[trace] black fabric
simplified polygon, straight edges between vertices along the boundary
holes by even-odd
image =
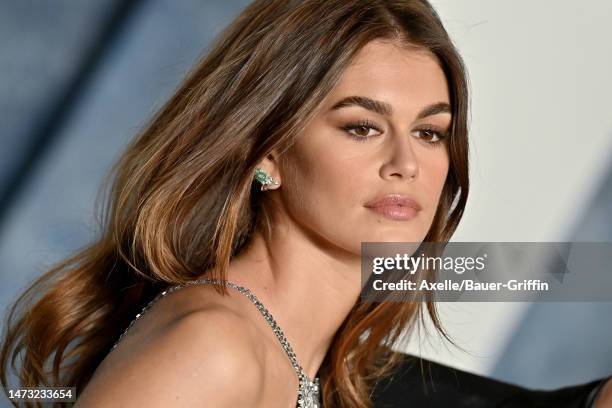
[[[588,399],[590,392],[607,379],[599,379],[583,384],[568,386],[551,390],[534,390],[463,371],[438,363],[404,353],[401,363],[394,370],[392,374],[378,381],[373,390],[372,398],[375,408],[453,407],[462,408],[466,407],[541,408],[547,407],[566,408],[585,408],[589,406]]]

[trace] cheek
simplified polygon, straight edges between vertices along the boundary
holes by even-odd
[[[347,211],[346,209],[355,205],[358,201],[359,187],[363,189],[362,176],[359,170],[363,168],[357,162],[349,160],[345,161],[323,155],[318,159],[315,167],[309,177],[310,190],[313,196],[311,201],[316,201],[315,204],[319,207],[318,211],[320,215],[329,218],[337,218],[339,212]]]
[[[334,189],[338,182],[330,178],[328,169],[330,162],[328,158],[324,156],[324,152],[313,152],[298,145],[292,152],[285,157],[285,162],[283,166],[283,194],[285,203],[294,216],[309,222],[321,216],[322,209],[327,207],[326,203],[330,192]]]
[[[347,191],[353,193],[352,184],[358,182],[358,173],[364,158],[356,156],[347,149],[343,141],[338,135],[324,129],[315,128],[297,143],[293,160],[293,166],[294,175],[319,199],[328,201],[336,199],[340,196],[345,196]]]
[[[438,191],[441,190],[444,183],[446,179],[448,173],[449,165],[448,157],[443,155],[443,158],[433,162],[431,171],[432,173],[432,177],[434,180],[434,185],[436,185]]]
[[[424,178],[423,183],[427,193],[427,197],[425,198],[429,203],[434,213],[441,195],[447,176],[449,168],[449,160],[446,152],[441,152],[440,154],[434,155],[424,163],[423,170]]]
[[[310,149],[301,149],[299,155],[292,155],[283,178],[287,180],[287,185],[282,188],[290,189],[285,191],[288,209],[303,222],[315,228],[321,232],[326,229],[334,231],[339,229],[338,223],[346,223],[347,211],[359,205],[359,192],[363,190],[363,163],[355,158],[339,157],[338,149],[331,148],[314,150],[309,145]]]

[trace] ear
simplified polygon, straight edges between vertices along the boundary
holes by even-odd
[[[266,186],[265,190],[271,190],[279,188],[281,184],[281,180],[278,161],[278,154],[276,151],[272,151],[263,159],[259,163],[256,167],[260,168],[264,171],[275,180],[279,184],[274,184]]]

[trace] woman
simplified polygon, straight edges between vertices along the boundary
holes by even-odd
[[[468,197],[467,84],[463,63],[432,7],[425,1],[274,0],[252,2],[218,38],[212,49],[118,161],[99,239],[40,278],[16,303],[0,356],[5,388],[8,361],[23,350],[23,366],[18,374],[24,387],[48,383],[77,386],[79,407],[145,406],[284,407],[369,407],[374,383],[402,359],[388,348],[427,312],[443,335],[432,300],[423,303],[360,303],[360,243],[368,241],[448,242],[459,223]],[[18,314],[19,306],[31,304],[29,312]]]

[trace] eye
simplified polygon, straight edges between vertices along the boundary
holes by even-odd
[[[426,142],[432,145],[436,145],[441,143],[445,141],[449,136],[449,131],[445,131],[431,126],[427,126],[416,130],[421,136],[416,137],[420,139],[424,137]]]
[[[359,141],[368,141],[373,137],[378,136],[375,134],[371,134],[371,130],[374,130],[378,132],[382,132],[379,126],[372,122],[366,119],[344,125],[341,129],[347,133],[351,137]]]

